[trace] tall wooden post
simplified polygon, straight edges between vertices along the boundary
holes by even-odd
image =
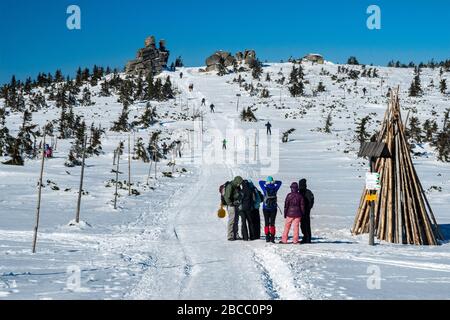
[[[257,159],[257,133],[255,130],[255,134],[254,149],[254,160],[256,163]]]
[[[149,185],[149,181],[151,174],[152,167],[153,161],[152,157],[150,160],[150,161],[148,173],[147,180],[147,185]]]
[[[136,143],[136,131],[133,130],[133,156],[135,156],[135,152],[136,148],[135,149]]]
[[[201,133],[203,137],[204,127],[204,115],[202,111],[201,116]]]
[[[83,145],[82,162],[81,173],[79,189],[77,204],[76,215],[76,223],[79,223],[80,221],[80,215],[81,199],[83,187],[84,178],[85,160],[86,152],[87,136],[85,136]]]
[[[239,112],[239,104],[240,96],[242,95],[238,94],[237,95],[237,112]]]
[[[370,203],[370,208],[369,227],[369,245],[373,246],[374,244],[374,233],[375,225],[374,218],[375,220],[374,213],[375,201],[371,200]],[[375,172],[375,158],[371,156],[370,161],[370,171],[371,173]],[[371,191],[370,191],[371,196],[375,192]]]
[[[155,169],[154,173],[155,177],[155,180],[157,180],[157,154],[156,145],[155,143],[154,150],[154,159]]]
[[[120,154],[120,146],[119,146],[116,152],[117,158],[116,175],[115,191],[114,208],[115,209],[117,209],[117,205],[118,189],[118,178],[119,172]]]
[[[41,198],[42,184],[44,167],[45,157],[45,139],[46,137],[44,133],[44,135],[42,149],[42,154],[41,167],[39,180],[38,193],[38,199],[36,213],[36,219],[34,229],[33,244],[32,249],[32,253],[36,253],[37,236],[39,224],[40,214]]]
[[[128,187],[129,195],[131,195],[131,135],[129,135],[128,138]]]
[[[282,104],[282,88],[280,88],[280,108]]]

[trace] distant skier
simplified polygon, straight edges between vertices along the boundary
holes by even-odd
[[[225,150],[227,149],[227,141],[225,138],[222,142],[222,149]]]
[[[259,181],[259,184],[264,195],[263,210],[265,222],[265,228],[266,242],[275,242],[276,229],[275,224],[278,206],[277,201],[277,193],[283,183],[280,181],[274,181],[273,177],[269,176],[266,181]]]
[[[267,129],[267,135],[271,135],[272,134],[271,129],[272,126],[270,122],[266,122],[268,123],[265,125]]]
[[[201,106],[206,106],[206,100],[207,99],[203,98],[202,97]]]
[[[211,104],[210,107],[210,111],[211,113],[215,113],[215,108],[214,104]]]
[[[366,96],[367,90],[365,87],[362,89],[364,96]]]
[[[286,218],[284,231],[280,243],[287,244],[288,240],[289,233],[292,225],[293,225],[293,243],[298,245],[299,239],[299,229],[301,220],[305,210],[305,205],[303,196],[299,192],[299,187],[296,181],[290,185],[291,191],[292,192],[288,194],[285,200],[284,213],[285,220]]]
[[[181,73],[179,75],[181,80],[183,77],[183,72],[179,72]]]
[[[304,197],[305,207],[304,214],[301,221],[301,229],[303,234],[303,238],[301,243],[311,243],[311,237],[312,239],[311,231],[310,214],[312,209],[314,205],[314,196],[311,190],[307,189],[307,179],[303,179],[299,181],[299,193]]]
[[[243,181],[242,177],[237,176],[232,180],[219,188],[224,191],[224,196],[223,194],[224,201],[227,206],[228,216],[228,230],[227,232],[229,241],[241,240],[238,235],[239,219],[238,211],[241,205],[242,201],[241,185]]]
[[[192,92],[194,88],[194,84],[190,84],[189,87],[189,91]]]

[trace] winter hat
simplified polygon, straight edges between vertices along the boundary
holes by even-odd
[[[299,189],[303,189],[303,190],[307,188],[307,180],[305,179],[301,179],[299,182]]]
[[[243,180],[243,178],[239,176],[236,176],[233,181],[233,183],[237,186],[242,184]]]
[[[274,182],[274,178],[271,176],[267,177],[267,178],[266,182],[269,183],[273,183]]]
[[[293,182],[290,187],[292,192],[298,192],[299,188],[298,184],[297,182]]]

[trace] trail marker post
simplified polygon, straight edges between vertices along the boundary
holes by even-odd
[[[382,142],[363,142],[357,157],[368,157],[370,160],[370,171],[366,175],[366,187],[367,193],[365,201],[370,201],[369,232],[369,245],[373,246],[375,243],[374,239],[375,235],[375,202],[377,199],[377,191],[381,188],[380,181],[380,175],[376,171],[376,164],[377,158],[390,158],[391,156],[386,143]]]

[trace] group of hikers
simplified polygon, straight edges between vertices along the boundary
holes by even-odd
[[[283,182],[276,180],[270,176],[264,181],[259,181],[260,190],[249,180],[245,180],[241,177],[237,175],[233,180],[222,185],[219,189],[221,196],[221,205],[227,207],[228,217],[228,226],[227,235],[229,241],[243,240],[245,241],[261,239],[260,205],[263,204],[264,227],[265,241],[275,243],[276,231],[276,226],[275,224],[278,211],[281,211],[278,202],[277,194]],[[310,214],[314,204],[314,195],[307,187],[307,182],[305,178],[297,182],[293,182],[290,187],[291,191],[286,197],[282,214],[285,219],[285,226],[280,243],[287,244],[291,227],[293,227],[293,244],[303,243],[301,244],[311,243],[311,235]],[[241,233],[242,237],[239,237],[239,219],[241,222]],[[300,231],[300,225],[303,237],[299,242]]]

